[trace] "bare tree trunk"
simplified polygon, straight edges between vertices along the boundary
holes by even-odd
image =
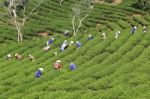
[[[61,6],[64,0],[61,0],[59,1],[60,5]]]
[[[79,20],[79,24],[77,29],[76,30],[75,34],[76,36],[81,26],[82,22],[83,21]]]
[[[23,38],[22,35],[21,30],[17,25],[16,27],[18,35],[18,42],[22,42]]]
[[[24,41],[23,40],[23,36],[21,32],[20,34],[20,42]]]
[[[75,20],[76,16],[74,16],[72,20],[72,24],[74,33],[73,33],[75,37],[76,35],[75,24]]]

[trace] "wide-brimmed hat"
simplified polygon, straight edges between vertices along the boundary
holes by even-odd
[[[44,69],[43,68],[39,68],[40,71],[44,71]]]
[[[102,33],[102,35],[106,35],[106,33]]]
[[[17,54],[16,52],[15,56],[19,55]]]
[[[58,63],[62,61],[60,60],[55,61],[58,62]]]
[[[54,40],[53,36],[51,39]]]

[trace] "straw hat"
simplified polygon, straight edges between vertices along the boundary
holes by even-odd
[[[54,40],[54,38],[50,38],[53,40]]]
[[[79,41],[76,41],[76,43],[79,43]]]
[[[107,34],[106,33],[102,33],[103,36]]]
[[[90,38],[92,35],[89,35]]]
[[[116,31],[120,34],[122,32],[118,31]]]
[[[44,71],[44,69],[43,68],[39,68],[40,71]]]
[[[9,57],[11,57],[11,54],[6,55]]]
[[[64,42],[67,42],[67,40],[64,40]]]
[[[74,42],[75,41],[71,41],[69,42],[73,44]]]
[[[17,54],[16,52],[15,56],[19,55]]]
[[[59,63],[62,61],[60,60],[55,61]]]

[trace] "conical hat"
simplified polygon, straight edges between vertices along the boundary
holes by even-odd
[[[61,62],[61,60],[57,60],[56,62]]]
[[[44,69],[43,68],[39,68],[40,71],[44,71]]]

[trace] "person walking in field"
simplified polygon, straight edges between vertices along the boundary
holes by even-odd
[[[47,47],[48,46],[54,42],[54,38],[52,37],[47,41],[46,45],[47,43]]]
[[[12,59],[12,55],[11,54],[7,54],[7,60],[11,60]]]
[[[57,60],[54,65],[54,69],[58,70],[62,67],[61,60]]]
[[[29,54],[29,60],[31,60],[33,62],[35,59],[33,55]]]
[[[23,55],[21,55],[17,53],[16,52],[15,56],[17,60],[22,60],[23,59],[22,56]]]
[[[41,77],[42,73],[44,70],[43,68],[40,68],[36,71],[35,76],[36,77],[38,78]]]
[[[118,39],[121,33],[122,32],[118,31],[115,33],[115,39]]]
[[[76,45],[78,49],[79,48],[82,46],[80,42],[78,41],[76,41]]]
[[[72,71],[76,69],[76,65],[73,63],[71,63],[70,66],[70,70]]]

